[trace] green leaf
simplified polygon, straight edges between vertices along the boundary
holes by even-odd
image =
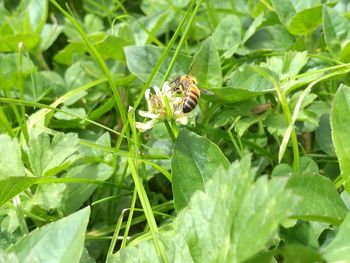
[[[32,27],[33,31],[35,31],[39,32],[44,25],[46,21],[48,13],[48,1],[46,0],[29,0],[29,3],[26,9],[26,10],[29,14],[30,23]]]
[[[299,35],[304,35],[310,33],[320,25],[322,21],[322,2],[319,0],[299,0],[295,1],[289,0],[271,0],[274,7],[280,20],[286,25],[288,29],[292,34]]]
[[[204,41],[199,50],[194,57],[192,65],[191,71],[198,81],[198,85],[201,87],[208,88],[222,87],[222,72],[220,63],[220,59],[216,48],[214,43],[211,37]]]
[[[0,207],[17,195],[36,183],[40,180],[40,178],[23,176],[19,176],[21,177],[7,177],[6,179],[0,180]]]
[[[212,36],[216,46],[219,50],[223,50],[225,58],[231,57],[235,53],[237,49],[240,44],[242,36],[241,35],[241,24],[240,20],[237,16],[231,15],[226,15],[220,22],[215,29]]]
[[[43,51],[47,50],[53,43],[61,33],[64,27],[59,25],[45,24],[42,29],[40,34],[41,38],[41,41],[39,47],[40,50]]]
[[[7,135],[1,133],[0,138],[0,178],[3,179],[14,176],[23,176],[25,173],[25,169],[21,159],[21,151],[20,147],[16,138],[12,139]]]
[[[136,76],[140,79],[145,82],[152,71],[158,60],[159,60],[164,49],[149,45],[147,46],[129,46],[124,48],[128,69]],[[170,80],[174,79],[176,76],[186,74],[188,73],[190,67],[191,61],[189,57],[180,54],[175,64],[170,77]],[[166,72],[171,60],[171,57],[174,55],[172,51],[166,58],[162,65],[160,69],[155,76],[152,82],[152,85],[160,85]]]
[[[350,213],[347,213],[347,214],[343,222],[340,226],[338,232],[335,237],[330,243],[323,247],[321,249],[324,259],[328,262],[349,262],[350,254],[350,241],[349,237],[350,227]]]
[[[37,138],[30,140],[28,148],[28,154],[29,162],[34,173],[34,175],[39,177],[44,176],[52,176],[56,174],[69,166],[71,162],[75,160],[77,156],[78,146],[78,140],[77,135],[72,133],[68,134],[63,134],[61,133],[54,136],[51,142],[49,135],[45,133],[41,133]]]
[[[58,52],[56,53],[53,59],[56,62],[67,65],[71,65],[74,61],[73,60],[73,56],[76,55],[80,55],[84,54],[87,50],[84,45],[81,44],[83,43],[78,43],[74,42],[67,45],[62,49]]]
[[[290,34],[288,32],[283,26],[279,25],[275,25],[273,26],[269,26],[263,27],[258,30],[246,41],[245,45],[248,49],[255,50],[269,50],[284,51],[289,49],[293,45],[295,38]]]
[[[71,108],[64,106],[62,106],[61,109],[62,110],[68,113],[70,113],[76,115],[77,117],[71,115],[61,112],[55,112],[54,115],[55,118],[61,120],[80,120],[78,117],[78,116],[82,118],[86,118],[86,113],[85,108]]]
[[[319,123],[319,127],[316,129],[315,134],[315,138],[322,151],[331,156],[334,156],[335,154],[334,148],[332,140],[332,136],[330,122],[330,118],[329,113],[324,113],[320,118]]]
[[[339,224],[345,217],[347,210],[336,189],[333,184],[328,178],[318,175],[296,175],[291,177],[287,184],[287,188],[292,190],[296,194],[302,197],[302,198],[298,205],[293,212],[293,218],[326,222],[332,224]]]
[[[342,58],[346,61],[349,61],[349,58],[345,56],[346,52],[346,47],[349,43],[350,39],[350,21],[332,8],[325,6],[323,9],[323,27],[324,37],[327,45],[332,56],[338,58]]]
[[[283,256],[284,260],[283,262],[287,263],[304,262],[323,262],[322,259],[323,259],[319,252],[316,249],[305,246],[297,245],[291,245],[284,247],[281,252],[282,256]]]
[[[218,147],[218,146],[207,139],[200,136],[187,130],[182,130],[179,134],[175,146],[171,165],[173,177],[172,183],[174,198],[174,206],[178,211],[182,208],[186,206],[192,195],[195,191],[204,189],[206,183],[220,166],[227,168],[229,166],[229,162]]]
[[[310,8],[297,13],[289,22],[288,25],[288,31],[295,35],[303,35],[311,33],[314,30],[322,23],[322,7],[321,5]]]
[[[342,177],[346,191],[350,194],[350,148],[347,144],[347,140],[349,139],[350,125],[350,87],[341,84],[336,93],[334,99],[331,111],[331,119],[332,137],[335,150],[339,163]]]
[[[273,81],[275,77],[276,77],[274,73],[265,68],[254,65],[243,65],[234,71],[228,83],[228,87],[212,89],[215,95],[220,101],[229,102],[237,102],[261,95],[265,93],[274,91],[274,86]]]
[[[71,213],[79,208],[92,194],[96,190],[98,186],[90,184],[82,184],[76,183],[74,184],[68,184],[65,190],[64,196],[62,201],[63,205],[63,210],[65,214]],[[112,175],[113,171],[112,167],[103,163],[98,164],[80,165],[73,168],[68,171],[62,178],[84,178],[92,180],[104,181],[108,179]]]
[[[107,35],[103,41],[102,42],[97,44],[96,47],[101,54],[105,59],[111,58],[117,60],[125,61],[125,57],[123,51],[124,47],[128,45],[133,44],[129,41],[125,40],[125,39],[113,36]]]
[[[9,54],[0,54],[0,75],[1,89],[18,90],[18,81],[19,77],[18,68],[19,68],[18,63],[18,55],[14,53]],[[33,73],[36,69],[32,61],[26,56],[22,56],[22,72],[21,77],[26,77]],[[18,46],[16,46],[16,50],[18,50]]]
[[[21,262],[30,262],[25,260],[44,262],[56,262],[79,262],[84,246],[85,234],[86,228],[89,220],[90,208],[87,207],[69,216],[44,226],[31,232],[28,236],[23,237],[19,242],[9,248],[9,252],[14,252]]]
[[[296,202],[291,192],[284,189],[286,183],[285,179],[275,179],[268,181],[267,177],[261,177],[254,183],[255,171],[250,168],[250,160],[246,157],[239,162],[235,162],[226,172],[223,167],[219,168],[205,186],[204,191],[198,191],[192,196],[188,206],[181,210],[173,224],[173,230],[160,232],[159,236],[167,256],[168,262],[242,262],[267,247],[266,244],[275,232],[280,222],[285,219]],[[120,258],[121,262],[134,262],[143,255],[155,255],[151,241],[143,241],[136,248],[131,246],[121,251]],[[258,224],[260,230],[253,233],[249,230],[255,229]],[[152,262],[160,262],[155,257],[151,257]]]
[[[39,206],[46,210],[55,209],[60,207],[61,205],[64,192],[67,186],[63,183],[58,183],[56,184],[45,184],[39,185],[37,189],[36,190],[35,194],[31,200],[31,204]]]

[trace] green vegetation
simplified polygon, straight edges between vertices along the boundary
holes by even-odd
[[[143,0],[137,1],[117,0],[79,1],[39,0],[0,1],[0,262],[255,262],[350,262],[350,143],[350,5],[347,1],[307,0],[300,1],[282,0],[215,1],[211,0]],[[198,87],[204,89],[195,109],[186,115],[182,110],[183,98],[188,87],[176,85],[175,78],[187,74],[196,78]]]

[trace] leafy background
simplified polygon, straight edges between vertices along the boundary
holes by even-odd
[[[304,0],[300,1],[278,0],[220,1],[206,0],[81,1],[6,0],[0,3],[0,262],[350,262],[350,215],[350,148],[348,144],[350,121],[350,43],[349,1]],[[213,96],[203,94],[196,109],[189,116],[191,120],[187,126],[178,125],[170,117],[143,134],[136,130],[134,121],[144,121],[137,112],[148,108],[144,96],[146,89],[190,72],[197,79],[199,87],[209,90]]]

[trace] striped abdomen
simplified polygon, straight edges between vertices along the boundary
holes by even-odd
[[[198,102],[200,95],[200,91],[195,85],[191,85],[186,91],[186,92],[183,103],[183,113],[187,113],[192,111],[196,106]]]

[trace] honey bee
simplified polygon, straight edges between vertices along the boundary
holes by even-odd
[[[204,90],[197,87],[197,82],[196,78],[190,75],[181,75],[183,76],[179,76],[173,81],[171,83],[175,91],[175,92],[179,93],[183,95],[183,99],[182,108],[183,113],[187,113],[191,112],[195,108],[198,103],[201,94],[201,90],[204,91]],[[209,92],[205,92],[206,94],[211,95]]]

